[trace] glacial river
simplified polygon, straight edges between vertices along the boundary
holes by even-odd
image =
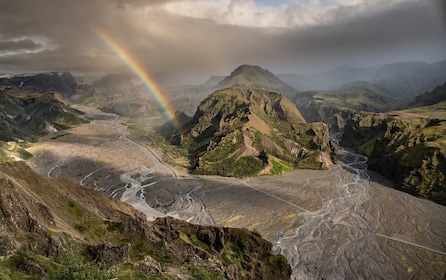
[[[138,140],[130,136],[120,117],[89,108],[84,108],[91,123],[66,131],[61,137],[44,139],[30,150],[36,155],[32,161],[34,169],[44,175],[69,177],[83,185],[106,193],[130,204],[146,214],[148,220],[167,215],[198,224],[244,227],[257,231],[273,243],[273,251],[283,253],[291,265],[294,279],[443,279],[446,274],[446,207],[396,191],[383,185],[380,177],[367,172],[367,158],[340,147],[337,157],[338,163],[326,171],[298,170],[279,176],[266,176],[238,179],[208,176],[196,177],[182,175],[163,163],[158,153]]]

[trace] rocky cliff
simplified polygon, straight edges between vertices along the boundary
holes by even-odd
[[[164,279],[289,279],[290,269],[283,256],[271,254],[271,244],[249,230],[198,226],[170,218],[164,218],[151,222],[146,222],[145,217],[130,206],[100,193],[81,187],[68,180],[43,177],[35,173],[23,162],[0,163],[0,279],[40,278],[57,279],[150,279],[154,277]]]
[[[427,198],[442,204],[446,205],[446,118],[444,114],[446,107],[446,102],[433,107],[427,107],[393,112],[385,114],[367,113],[356,113],[346,124],[343,131],[342,144],[356,149],[361,153],[369,157],[369,168],[379,172],[392,179],[396,188],[415,195]]]

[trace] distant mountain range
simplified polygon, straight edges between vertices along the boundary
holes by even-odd
[[[333,129],[342,128],[345,121],[351,114],[359,111],[376,112],[383,112],[391,110],[397,107],[398,101],[393,98],[369,82],[356,81],[342,86],[338,90],[328,91],[308,91],[295,94],[292,100],[308,121],[322,121],[326,123]]]
[[[15,76],[4,78],[0,78],[0,85],[2,85],[19,88],[35,92],[56,93],[61,94],[66,97],[69,97],[75,93],[77,88],[77,83],[73,75],[69,72],[53,72],[48,74],[40,74],[20,76]]]
[[[446,82],[446,61],[429,64],[424,62],[409,62],[388,64],[380,67],[372,68],[348,66],[339,67],[325,72],[304,75],[290,74],[278,74],[277,77],[299,91],[316,90],[336,90],[345,84],[357,81],[362,81],[369,82],[392,97],[399,100],[408,101],[412,99],[417,95],[427,91],[431,91],[437,86]]]

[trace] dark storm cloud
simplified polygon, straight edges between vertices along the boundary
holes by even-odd
[[[8,41],[0,41],[0,54],[3,53],[11,53],[23,51],[31,51],[40,49],[42,46],[41,44],[37,43],[30,39],[18,39],[20,40]]]
[[[389,10],[364,17],[351,19],[330,24],[295,31],[287,35],[279,45],[284,46],[283,53],[293,53],[297,54],[295,62],[319,65],[327,64],[365,63],[370,65],[384,63],[390,63],[401,60],[437,60],[446,59],[446,26],[443,22],[445,15],[433,6],[431,1],[420,1],[422,2],[403,3]]]
[[[369,13],[358,12],[352,7],[341,7],[332,11],[318,24],[297,27],[269,28],[260,28],[221,23],[215,18],[195,18],[177,15],[162,8],[164,1],[118,0],[111,1],[63,0],[5,0],[0,2],[0,71],[27,71],[70,70],[114,72],[127,70],[126,66],[100,39],[96,31],[104,32],[128,51],[152,73],[172,73],[185,79],[195,73],[204,75],[226,74],[242,63],[256,64],[276,72],[306,72],[348,63],[376,64],[404,60],[428,60],[445,59],[446,34],[444,13],[439,8],[441,1],[429,0],[396,4],[388,10],[373,10]],[[1,49],[13,51],[23,49],[26,42],[28,49],[43,49],[37,53],[19,53],[15,55],[1,56]],[[286,18],[292,17],[296,7],[290,6]],[[43,42],[38,42],[30,38],[41,38]],[[11,42],[3,46],[1,42]],[[12,44],[18,38],[22,40]]]

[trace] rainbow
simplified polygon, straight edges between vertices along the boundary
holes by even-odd
[[[175,117],[175,110],[170,104],[167,98],[164,96],[162,91],[159,87],[155,81],[148,72],[144,68],[125,48],[106,34],[94,27],[95,32],[99,37],[134,73],[138,76],[145,86],[154,97],[157,102],[162,109],[167,120],[171,120],[175,127],[181,132],[182,129]]]

